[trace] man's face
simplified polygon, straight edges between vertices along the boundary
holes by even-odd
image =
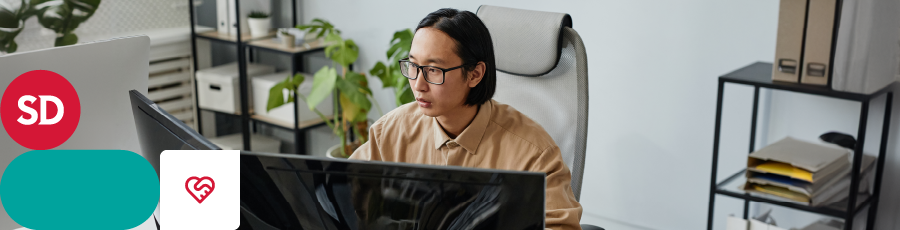
[[[455,109],[462,108],[471,88],[479,84],[465,75],[463,68],[444,72],[443,84],[437,85],[427,82],[420,71],[416,80],[408,80],[416,98],[420,111],[427,116],[436,117],[452,114]],[[445,33],[433,28],[428,27],[418,29],[411,44],[409,61],[420,66],[433,66],[446,69],[463,65],[462,59],[455,53],[456,46],[455,41]],[[433,82],[440,82],[442,77],[438,74],[433,74],[428,77]]]

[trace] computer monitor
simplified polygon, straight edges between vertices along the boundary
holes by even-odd
[[[160,154],[165,150],[215,150],[222,149],[207,140],[201,135],[176,118],[159,107],[159,106],[136,90],[129,91],[134,120],[140,145],[145,158],[149,161],[159,176],[160,166]]]
[[[545,211],[545,174],[537,172],[513,171],[400,163],[321,158],[299,155],[241,152],[242,184],[246,178],[261,184],[274,184],[267,186],[269,196],[282,197],[287,201],[297,222],[289,229],[516,229],[544,229]]]
[[[314,229],[318,230],[361,229],[544,229],[545,207],[545,173],[382,162],[319,158],[292,154],[258,153],[241,151],[241,229]],[[149,162],[159,171],[159,154],[164,150],[195,149],[220,149],[203,137],[164,111],[138,92],[130,91],[132,105],[142,151],[147,154]]]

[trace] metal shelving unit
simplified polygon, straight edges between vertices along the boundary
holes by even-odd
[[[747,220],[749,208],[749,202],[760,202],[772,204],[808,212],[844,219],[845,229],[852,229],[854,217],[868,206],[867,229],[873,229],[875,220],[880,192],[883,169],[888,136],[893,93],[890,85],[872,94],[863,94],[835,91],[829,87],[772,81],[771,74],[773,64],[758,62],[722,76],[718,78],[718,89],[713,154],[709,199],[708,218],[707,229],[712,229],[716,195],[723,195],[744,200],[743,218]],[[801,93],[860,102],[861,106],[858,130],[856,137],[857,143],[854,150],[851,173],[851,184],[848,191],[849,195],[846,206],[837,206],[815,207],[797,203],[779,200],[738,190],[733,186],[743,180],[743,170],[732,175],[722,181],[717,181],[718,162],[722,112],[723,95],[725,83],[754,86],[754,90],[749,153],[755,151],[755,142],[759,96],[759,88],[764,88]],[[870,101],[882,95],[886,97],[884,117],[880,146],[876,165],[874,189],[869,197],[864,197],[859,201],[855,192],[859,190],[861,161],[866,137],[866,128]]]
[[[237,47],[237,57],[239,76],[240,110],[233,114],[229,114],[210,110],[206,110],[214,113],[240,117],[244,150],[251,150],[250,134],[255,132],[258,125],[266,125],[278,128],[292,130],[294,135],[295,154],[305,154],[305,130],[325,125],[324,121],[317,119],[312,121],[300,122],[295,114],[293,127],[289,124],[261,115],[254,115],[249,106],[249,93],[250,81],[247,75],[247,62],[253,59],[248,57],[248,51],[252,54],[256,50],[263,50],[290,57],[290,73],[294,74],[303,71],[299,59],[302,55],[323,51],[327,44],[321,39],[305,41],[302,45],[291,48],[284,47],[270,39],[276,35],[274,31],[265,36],[252,37],[247,33],[242,33],[240,24],[236,25],[237,34],[233,35],[216,31],[211,31],[200,33],[196,33],[195,9],[193,1],[189,0],[190,12],[192,53],[197,56],[196,39],[202,39],[221,44],[233,45]],[[296,27],[297,23],[296,0],[291,0],[291,26]],[[197,130],[201,130],[200,125],[200,113],[202,109],[197,109]],[[234,12],[240,12],[240,1],[236,1]],[[195,57],[193,72],[198,71],[197,59]],[[298,103],[293,103],[294,107],[293,111],[297,111]],[[195,96],[195,103],[199,104],[199,100]],[[294,101],[299,101],[295,94]],[[196,78],[194,86],[196,92]]]

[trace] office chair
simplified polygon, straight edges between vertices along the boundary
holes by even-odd
[[[477,11],[477,16],[484,22],[491,34],[493,42],[497,72],[497,86],[494,99],[501,103],[508,104],[538,123],[548,132],[560,149],[563,160],[571,171],[572,177],[571,185],[576,199],[580,200],[581,187],[584,169],[587,130],[588,100],[588,88],[587,61],[585,47],[578,33],[572,29],[572,20],[568,14],[526,10],[494,6],[482,5]],[[582,225],[583,229],[603,229],[595,226]]]

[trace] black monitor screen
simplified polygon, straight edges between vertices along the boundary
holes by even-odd
[[[160,108],[154,103],[136,90],[129,91],[134,119],[137,130],[143,156],[152,164],[159,176],[160,164],[160,154],[165,150],[208,150],[221,149],[204,138],[198,133],[170,114]]]
[[[470,168],[318,158],[289,154],[260,153],[242,152],[240,157],[241,203],[241,229],[311,229],[320,230],[355,229],[359,230],[372,229],[544,229],[545,175],[539,172],[508,171]],[[143,154],[159,173],[159,156],[163,150],[206,150],[219,148],[135,90],[130,92],[134,117]]]
[[[297,224],[291,225],[291,229],[544,229],[545,178],[543,173],[481,169],[383,162],[370,162],[350,160],[317,158],[307,156],[242,152],[242,178],[247,174],[255,174],[253,180],[275,185],[258,185],[278,191],[268,191],[274,196],[285,198],[293,215],[285,220],[296,220]]]

